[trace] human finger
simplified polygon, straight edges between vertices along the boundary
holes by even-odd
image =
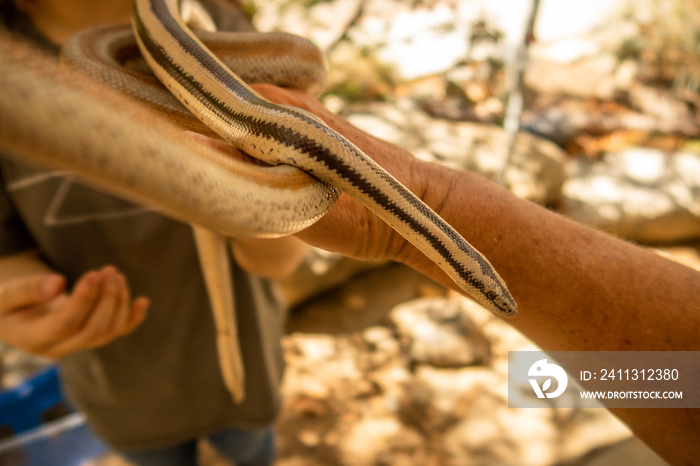
[[[129,318],[126,324],[122,330],[122,335],[126,335],[136,329],[144,320],[147,314],[148,309],[150,305],[150,299],[143,297],[138,297],[133,302],[130,308]]]
[[[17,310],[35,305],[44,303],[58,296],[65,289],[65,278],[57,274],[41,274],[12,280],[0,288],[0,314],[12,312]]]
[[[117,278],[119,287],[118,293],[117,306],[111,326],[111,334],[120,335],[127,324],[129,322],[131,310],[131,292],[125,277],[121,274],[117,274]]]
[[[83,275],[74,286],[72,293],[64,300],[59,308],[54,310],[44,322],[45,326],[49,326],[53,331],[53,344],[57,343],[73,336],[84,326],[100,294],[103,278],[99,272],[95,271],[90,271]]]
[[[107,267],[100,271],[103,278],[99,296],[82,328],[69,338],[56,345],[53,349],[56,353],[67,354],[86,349],[102,346],[130,332],[144,320],[149,302],[144,298],[140,298],[131,303],[129,290],[125,278],[112,267]]]
[[[57,350],[63,352],[72,352],[100,346],[113,339],[112,329],[120,309],[120,299],[122,284],[119,278],[118,273],[114,267],[108,266],[99,271],[100,279],[99,293],[93,302],[82,323],[71,336],[55,346]]]
[[[111,326],[110,333],[111,339],[128,334],[133,330],[142,322],[146,315],[146,311],[150,304],[149,300],[143,297],[136,298],[132,302],[130,286],[123,274],[117,274],[117,280],[119,287],[119,293],[116,311]]]

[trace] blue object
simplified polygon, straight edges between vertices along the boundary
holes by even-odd
[[[0,392],[0,434],[8,433],[16,435],[37,427],[47,420],[44,416],[50,411],[62,408],[66,411],[73,411],[64,400],[60,390],[58,374],[56,367],[51,366],[11,390]]]
[[[58,372],[54,365],[12,389],[0,393],[0,463],[4,466],[78,466],[105,453],[108,449],[90,430],[83,415],[73,410],[61,393]],[[14,436],[7,437],[8,433]]]

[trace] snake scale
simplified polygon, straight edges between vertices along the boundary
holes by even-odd
[[[260,96],[226,65],[245,69],[247,42],[257,54],[273,57],[285,42],[311,56],[319,54],[288,35],[224,37],[191,31],[181,11],[196,8],[194,0],[135,0],[132,35],[119,28],[105,28],[101,34],[83,33],[64,53],[73,64],[141,98],[182,127],[217,135],[243,151],[274,166],[263,167],[230,159],[214,150],[200,147],[164,122],[157,121],[115,97],[95,97],[87,84],[68,82],[77,79],[32,63],[13,43],[0,36],[0,85],[16,97],[0,96],[0,146],[12,153],[77,173],[103,187],[220,234],[271,237],[295,233],[315,222],[332,206],[340,191],[361,202],[442,268],[459,287],[499,317],[513,317],[518,309],[506,286],[491,264],[445,221],[358,148],[305,111],[271,103]],[[308,83],[296,85],[293,77],[280,84],[320,91],[315,75],[319,69],[318,58],[285,58],[281,59],[281,76],[299,76]],[[190,118],[154,81],[141,73],[119,68],[134,55],[134,34],[141,52],[159,80],[203,125]],[[227,40],[242,41],[223,49],[243,49],[243,58],[224,62],[211,53],[198,36],[215,49]],[[242,399],[240,360],[227,363],[237,367],[228,383],[236,399]],[[222,298],[220,309],[230,307],[231,295]],[[257,65],[241,74],[254,76]],[[198,236],[207,230],[195,227]],[[65,138],[68,133],[82,136]]]
[[[241,150],[268,163],[292,165],[337,188],[361,202],[435,262],[466,292],[499,316],[513,316],[518,309],[504,282],[486,259],[430,208],[350,142],[309,113],[269,102],[256,93],[209,51],[187,26],[180,15],[182,4],[177,0],[135,0],[133,27],[141,51],[156,75],[184,106],[222,138]]]

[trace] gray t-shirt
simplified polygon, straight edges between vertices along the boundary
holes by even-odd
[[[173,444],[231,426],[262,427],[274,422],[280,407],[278,389],[284,365],[279,340],[283,331],[284,312],[271,281],[249,275],[233,264],[238,327],[246,373],[246,400],[236,405],[224,386],[219,370],[213,319],[202,277],[190,227],[162,216],[158,213],[100,192],[80,183],[69,173],[43,170],[2,158],[0,164],[0,256],[36,249],[48,264],[68,277],[71,284],[88,270],[112,264],[125,274],[134,294],[151,298],[151,307],[143,324],[134,332],[103,347],[74,354],[60,361],[60,371],[66,393],[77,408],[85,413],[96,432],[108,442],[120,449],[156,448]]]

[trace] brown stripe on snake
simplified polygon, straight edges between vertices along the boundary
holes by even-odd
[[[451,253],[440,239],[421,223],[416,221],[406,210],[397,205],[387,193],[380,189],[363,174],[341,160],[325,148],[314,144],[311,140],[289,128],[258,120],[253,120],[247,115],[234,114],[236,118],[245,123],[248,131],[252,134],[263,136],[268,135],[279,142],[299,150],[303,148],[309,157],[313,158],[335,172],[341,177],[349,182],[363,193],[403,222],[410,228],[427,240],[470,285],[489,299],[496,300],[499,294],[485,289],[483,281],[479,278]],[[478,264],[482,274],[488,276],[492,273],[493,269],[481,254],[473,254],[474,249],[470,247],[464,247],[465,243],[457,232],[448,225],[433,211],[422,204],[417,204],[416,208],[421,210],[423,215],[446,236],[452,240],[460,249],[463,253],[468,255]],[[409,201],[404,191],[397,188],[396,192]],[[397,182],[392,178],[385,179],[396,187]],[[507,289],[500,287],[500,293],[507,293]],[[377,176],[385,175],[380,172]]]
[[[249,88],[210,54],[175,15],[178,3],[173,0],[136,0],[134,27],[142,51],[158,76],[190,110],[224,138],[242,150],[271,163],[287,163],[297,166],[340,189],[363,203],[438,264],[457,284],[497,315],[508,317],[516,314],[517,307],[504,283],[486,259],[466,242],[460,235],[408,190],[348,141],[328,128],[313,115],[268,102]]]
[[[68,64],[87,73],[117,89],[147,103],[149,107],[186,129],[193,130],[216,137],[217,135],[192,115],[163,85],[152,73],[143,59],[130,25],[108,25],[85,30],[71,37],[61,50],[62,66]],[[290,171],[284,176],[274,178],[268,173],[246,169],[255,167],[249,164],[237,164],[233,167],[228,166],[234,160],[223,156],[214,160],[221,168],[235,173],[245,169],[245,178],[262,186],[267,185],[286,192],[291,192],[306,189],[307,185],[303,180],[305,173]],[[224,62],[241,63],[238,56],[231,55],[224,57]],[[126,61],[137,64],[134,68],[123,68]],[[271,38],[267,37],[264,42],[269,43]],[[260,67],[260,60],[255,64]]]
[[[153,74],[142,57],[131,28],[125,25],[110,25],[85,30],[71,37],[61,49],[61,61],[72,65],[90,74],[100,80],[146,103],[153,109],[185,129],[198,132],[213,137],[218,136],[190,113],[163,85]]]

